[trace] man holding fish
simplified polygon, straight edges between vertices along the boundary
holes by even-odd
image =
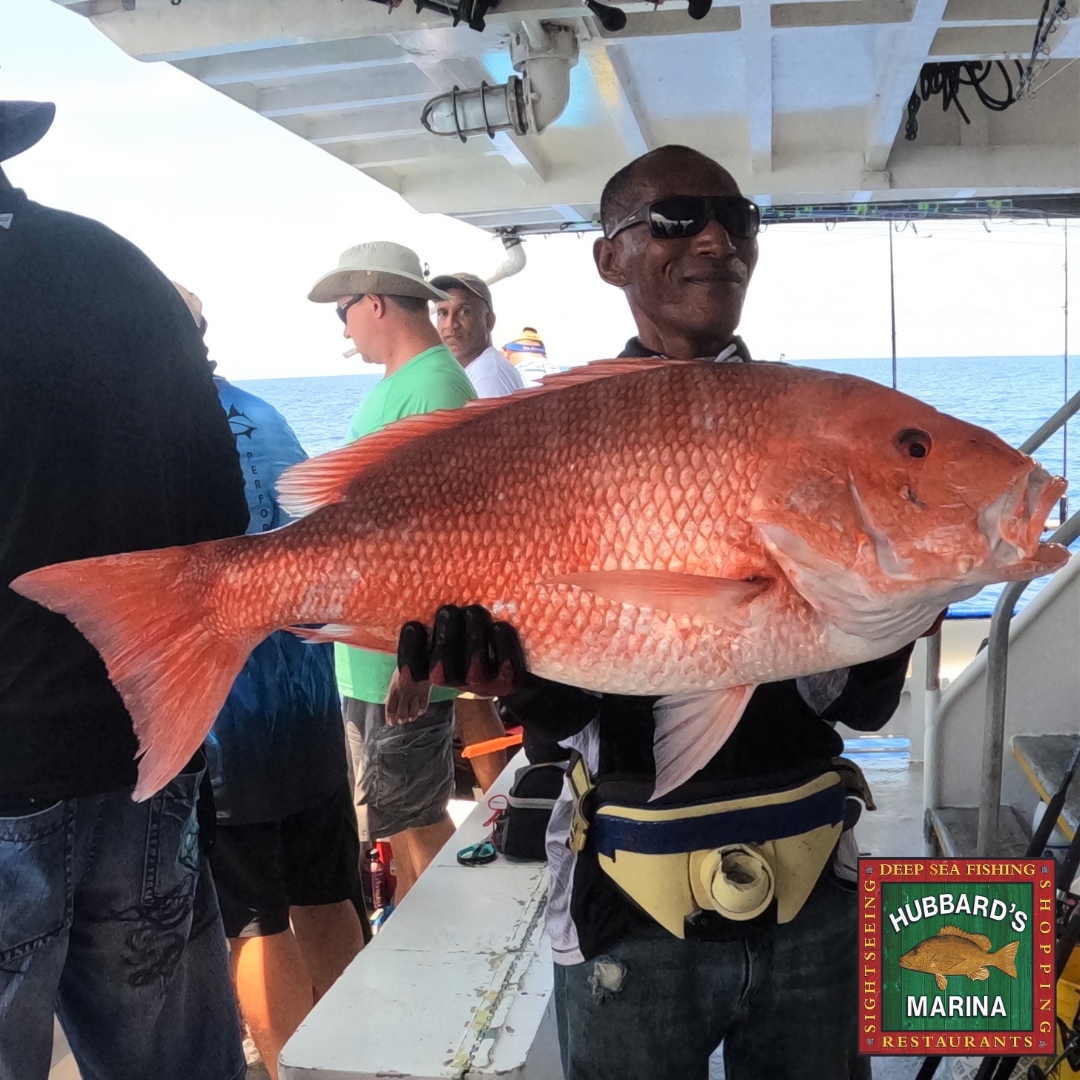
[[[843,747],[835,723],[870,732],[886,724],[900,700],[912,643],[878,659],[826,674],[763,684],[753,691],[729,740],[715,755],[685,743],[679,752],[695,759],[684,784],[667,795],[654,829],[678,828],[680,801],[695,813],[711,801],[717,822],[751,802],[794,809],[771,833],[767,826],[683,833],[684,859],[662,835],[651,849],[627,850],[603,834],[582,807],[605,802],[605,775],[650,786],[655,779],[656,698],[593,694],[528,675],[507,626],[495,628],[480,610],[443,609],[436,620],[432,655],[424,656],[426,634],[414,626],[402,633],[399,656],[416,673],[478,673],[493,660],[502,659],[504,699],[534,739],[564,740],[581,755],[549,828],[549,926],[556,963],[556,1005],[566,1080],[619,1080],[626,1077],[706,1078],[709,1057],[722,1040],[728,1080],[801,1075],[830,1080],[869,1075],[868,1063],[856,1055],[856,898],[848,867],[858,854],[850,828],[857,804],[841,799],[842,820],[825,829],[811,807],[822,774],[841,777],[840,790],[866,797],[857,776],[833,770]],[[640,333],[626,345],[622,357],[715,357],[718,362],[746,362],[751,356],[735,332],[757,256],[758,212],[720,165],[686,147],[668,146],[647,154],[612,177],[600,201],[604,235],[593,248],[600,277],[625,292]],[[712,875],[712,889],[679,886],[688,869]],[[793,856],[791,833],[815,848],[806,861]],[[716,844],[726,834],[726,853],[709,865],[702,849]],[[622,797],[640,821],[647,795],[629,799]],[[811,790],[802,804],[788,796],[801,783]],[[632,864],[618,876],[617,862]]]
[[[1063,566],[1068,553],[1041,541],[1043,523],[1065,484],[992,434],[873,382],[783,365],[726,362],[746,355],[734,334],[756,254],[757,211],[715,161],[674,146],[647,154],[611,180],[600,206],[606,236],[594,248],[603,279],[625,291],[640,332],[625,358],[594,363],[515,394],[405,419],[289,470],[278,484],[282,507],[300,521],[262,535],[38,567],[11,582],[15,591],[69,617],[98,650],[131,715],[142,753],[135,798],[148,798],[177,773],[204,737],[252,647],[276,629],[399,655],[386,720],[408,721],[427,711],[430,683],[453,683],[485,696],[509,695],[513,710],[552,738],[569,738],[579,752],[552,820],[550,926],[557,957],[556,994],[567,1079],[706,1078],[710,1053],[723,1040],[730,1080],[800,1075],[839,1080],[855,1075],[855,896],[832,867],[855,814],[848,792],[871,798],[830,722],[874,730],[894,711],[912,641],[931,627],[946,606],[995,581],[1031,579]]]

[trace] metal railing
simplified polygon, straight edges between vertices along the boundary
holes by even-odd
[[[990,856],[997,841],[1001,793],[1008,669],[1009,635],[1016,603],[1031,581],[1011,582],[1002,592],[992,616],[987,646],[986,721],[984,728],[982,785],[979,812],[976,856]],[[1080,536],[1080,512],[1076,512],[1049,539],[1067,546]]]
[[[982,764],[982,782],[976,848],[977,857],[990,856],[997,841],[1002,778],[1005,718],[1007,695],[1009,636],[1015,605],[1031,582],[1012,582],[1003,590],[993,613],[988,637],[986,669],[986,701]],[[1018,448],[1028,455],[1038,448],[1080,410],[1079,391]],[[1080,511],[1062,523],[1049,539],[1067,546],[1080,537]]]

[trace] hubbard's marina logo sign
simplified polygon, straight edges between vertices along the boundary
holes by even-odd
[[[1053,860],[862,859],[859,863],[860,961],[860,1051],[867,1054],[1046,1054],[1055,1051],[1054,922],[1055,893]]]

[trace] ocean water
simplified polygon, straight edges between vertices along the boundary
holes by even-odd
[[[987,427],[1015,446],[1025,439],[1067,399],[1067,388],[1078,389],[1076,370],[1067,371],[1061,355],[1029,357],[901,358],[897,365],[897,388],[965,420]],[[237,384],[270,402],[286,417],[309,454],[320,454],[341,445],[355,409],[380,378],[374,374],[242,381]],[[1080,431],[1055,434],[1036,455],[1051,472],[1065,474],[1069,479],[1070,511],[1080,509]],[[803,365],[862,376],[891,386],[891,359],[870,358],[838,361],[823,359],[799,363]],[[1001,589],[988,589],[953,610],[958,617],[989,614]],[[1028,589],[1020,606],[1038,592],[1039,581]]]
[[[339,447],[344,443],[352,417],[363,398],[380,381],[381,375],[360,375],[284,378],[265,380],[236,380],[235,384],[273,405],[286,419],[309,455],[314,456]]]

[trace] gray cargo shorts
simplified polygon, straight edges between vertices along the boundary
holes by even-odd
[[[345,697],[342,703],[353,787],[362,841],[369,843],[392,836],[406,829],[436,824],[443,818],[454,789],[453,740],[453,701],[433,702],[424,714],[414,722],[393,727],[385,722],[385,706]]]

